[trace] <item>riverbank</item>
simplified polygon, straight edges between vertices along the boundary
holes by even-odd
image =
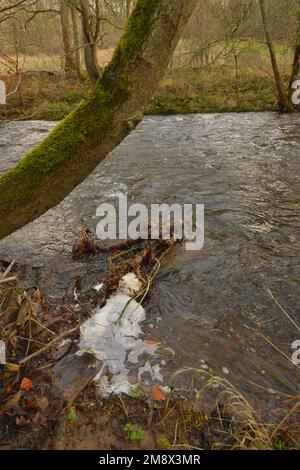
[[[200,68],[169,70],[161,83],[146,114],[175,114],[221,112],[272,111],[277,110],[277,103],[273,77],[270,71],[263,72],[252,67],[244,68],[238,74],[233,66],[221,65],[223,66],[204,66]],[[59,120],[66,116],[81,100],[88,91],[91,83],[87,80],[66,80],[63,76],[53,72],[24,73],[19,84],[19,78],[11,75],[3,78],[7,86],[8,96],[6,105],[0,107],[0,120]],[[284,78],[288,84],[288,77]]]

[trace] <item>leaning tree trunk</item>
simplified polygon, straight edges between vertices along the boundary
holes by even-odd
[[[278,102],[279,110],[283,112],[289,110],[289,103],[287,98],[285,94],[283,85],[278,66],[275,52],[268,23],[265,5],[265,0],[259,0],[262,18],[263,24],[264,29],[271,60],[274,78],[277,91],[278,98]]]
[[[66,75],[70,75],[74,74],[76,66],[74,58],[73,47],[73,38],[72,25],[71,12],[70,7],[67,0],[61,0],[61,11],[60,9],[61,27],[62,35],[64,51],[64,70]]]
[[[55,128],[42,143],[26,154],[18,165],[0,178],[0,239],[36,218],[63,200],[72,189],[84,180],[95,167],[113,150],[141,119],[141,114],[149,103],[158,83],[162,77],[182,31],[198,0],[138,0],[130,18],[125,32],[115,52],[111,62],[104,70],[100,78],[85,100],[59,124]]]

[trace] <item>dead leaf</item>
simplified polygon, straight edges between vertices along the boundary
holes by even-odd
[[[41,412],[45,412],[49,405],[49,402],[47,398],[46,397],[42,397],[44,398],[38,400],[37,402],[38,408],[39,408]]]
[[[7,384],[4,388],[5,395],[6,394],[8,394],[12,392],[13,390],[13,385],[11,383]]]
[[[161,401],[165,399],[165,395],[160,389],[157,385],[153,385],[152,388],[152,398],[157,401]]]
[[[29,379],[25,377],[24,377],[20,385],[20,390],[25,391],[30,391],[33,387],[32,381]]]
[[[25,402],[25,409],[30,410],[36,410],[38,408],[38,404],[37,403],[34,399],[26,399]]]
[[[7,362],[4,366],[5,371],[11,373],[18,373],[20,369],[21,366],[18,364],[8,363]]]
[[[24,330],[25,325],[28,321],[30,317],[31,310],[30,309],[30,303],[29,303],[27,294],[24,291],[23,297],[19,310],[17,321],[16,323],[18,327],[22,330]]]
[[[16,425],[19,426],[25,426],[29,424],[30,420],[25,418],[23,415],[16,417]]]

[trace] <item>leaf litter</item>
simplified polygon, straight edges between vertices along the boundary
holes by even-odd
[[[38,287],[27,289],[22,287],[22,277],[27,268],[12,262],[0,261],[0,416],[1,430],[10,426],[20,428],[29,427],[35,431],[36,439],[43,439],[41,429],[46,430],[64,408],[65,398],[60,395],[53,372],[56,365],[66,358],[94,355],[101,363],[96,379],[100,394],[104,395],[134,392],[145,373],[155,382],[163,382],[160,367],[153,359],[159,351],[159,343],[150,338],[144,338],[142,325],[146,318],[146,312],[142,304],[149,293],[162,259],[175,243],[175,239],[167,240],[146,240],[124,241],[110,247],[105,247],[91,239],[88,230],[84,230],[80,237],[79,245],[73,248],[72,258],[88,262],[88,258],[106,256],[108,267],[106,277],[96,280],[89,290],[84,292],[77,289],[77,304],[58,305],[51,299],[45,297]],[[158,384],[154,391],[148,383],[148,399],[161,401],[164,394]],[[74,399],[84,389],[75,386]],[[133,365],[137,367],[134,381],[132,375]],[[88,385],[89,381],[85,381],[84,388]],[[0,431],[0,441],[4,438]]]

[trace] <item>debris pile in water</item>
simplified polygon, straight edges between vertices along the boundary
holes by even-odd
[[[157,240],[138,240],[122,242],[109,248],[109,275],[93,286],[97,293],[97,306],[92,315],[80,328],[81,335],[78,354],[90,353],[100,361],[102,366],[95,379],[102,395],[125,393],[130,394],[138,385],[144,372],[148,375],[153,383],[162,381],[159,363],[153,363],[153,358],[158,348],[158,342],[141,339],[143,335],[141,325],[147,316],[142,303],[149,292],[154,278],[159,268],[161,259],[176,241],[172,239],[167,241]],[[76,253],[83,251],[77,246]],[[140,358],[145,358],[141,365]],[[88,251],[86,256],[90,256]]]

